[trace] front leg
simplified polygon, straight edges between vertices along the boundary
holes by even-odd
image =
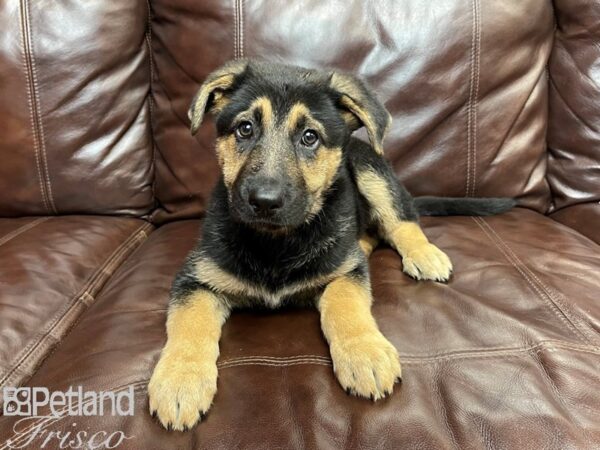
[[[329,344],[335,374],[342,387],[349,393],[376,400],[385,397],[393,391],[393,386],[401,377],[401,368],[397,351],[391,343],[381,334],[371,313],[371,294],[368,279],[364,276],[353,276],[347,275],[333,280],[325,289],[319,301],[322,330]]]
[[[194,290],[190,290],[172,298],[168,312],[167,325],[167,343],[163,349],[148,386],[149,401],[151,414],[156,414],[164,427],[182,431],[195,425],[209,409],[217,388],[217,368],[216,363],[219,353],[219,342],[222,326],[230,312],[223,301],[214,293],[199,286]]]
[[[399,252],[403,260],[403,269],[406,274],[418,280],[425,280],[448,281],[452,272],[452,264],[447,255],[434,245],[430,243],[417,222],[418,215],[411,196],[397,180],[388,164],[381,158],[377,157],[372,161],[370,166],[356,168],[356,179],[359,190],[367,201],[372,219],[378,226],[383,238]]]
[[[399,253],[402,257],[404,272],[413,278],[420,280],[434,280],[444,282],[450,278],[452,271],[452,264],[448,256],[437,247],[429,242],[418,223],[407,221],[397,221],[388,233],[388,239],[390,243]]]

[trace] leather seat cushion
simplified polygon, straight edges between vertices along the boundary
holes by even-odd
[[[95,301],[95,297],[108,278],[126,258],[147,236],[153,226],[138,219],[74,216],[13,219],[0,219],[0,386],[16,386],[28,378],[78,319],[84,310]],[[0,388],[0,405],[2,392]]]
[[[389,399],[376,403],[347,396],[335,380],[327,347],[320,330],[317,311],[235,312],[224,327],[221,345],[219,388],[213,407],[203,423],[186,434],[165,431],[147,413],[146,385],[165,339],[164,327],[168,290],[174,274],[192,246],[200,224],[196,221],[175,222],[161,227],[122,265],[56,352],[48,358],[27,385],[66,389],[70,384],[100,390],[136,387],[136,409],[134,417],[77,418],[78,423],[93,430],[121,430],[134,437],[121,448],[158,449],[168,433],[170,448],[248,448],[268,444],[269,448],[381,448],[391,441],[412,448],[482,448],[491,442],[502,448],[589,448],[600,440],[597,410],[600,392],[594,388],[600,356],[599,248],[585,237],[548,218],[523,208],[492,218],[430,218],[422,220],[428,236],[451,256],[456,267],[451,283],[416,282],[403,275],[400,257],[389,248],[376,249],[370,260],[374,299],[373,311],[382,330],[402,354],[404,381]],[[72,417],[49,421],[50,429],[69,429]],[[6,435],[12,427],[14,418],[0,418],[0,435]]]

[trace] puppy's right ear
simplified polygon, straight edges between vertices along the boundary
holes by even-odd
[[[191,122],[191,134],[195,135],[201,124],[205,114],[213,109],[224,106],[222,104],[225,100],[224,94],[233,87],[237,79],[245,72],[248,65],[248,61],[244,59],[239,59],[228,62],[224,65],[210,74],[204,82],[195,96],[188,111],[188,117]]]

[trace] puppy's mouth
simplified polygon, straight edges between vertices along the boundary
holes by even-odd
[[[290,233],[305,224],[305,217],[289,217],[282,214],[276,214],[272,216],[257,214],[246,209],[245,208],[240,211],[239,209],[234,207],[231,212],[234,220],[258,232],[268,234],[275,234],[277,235]]]
[[[234,201],[230,203],[230,212],[233,219],[238,222],[258,231],[270,233],[280,233],[292,228],[289,224],[284,221],[282,221],[278,214],[258,214],[252,211],[244,203],[240,204]]]
[[[285,233],[290,230],[288,226],[270,221],[258,220],[247,223],[247,224],[258,231],[272,234],[276,234]]]

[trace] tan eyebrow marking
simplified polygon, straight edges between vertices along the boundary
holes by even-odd
[[[291,106],[291,108],[286,118],[285,125],[286,130],[290,133],[295,131],[301,119],[305,119],[309,128],[315,129],[321,136],[326,136],[325,129],[321,123],[312,116],[308,107],[304,103],[298,102]]]
[[[241,112],[235,117],[234,121],[249,119],[254,111],[259,110],[261,114],[261,124],[263,128],[267,128],[272,126],[274,122],[273,117],[273,109],[271,101],[265,96],[261,96],[253,101],[249,107],[245,110]]]

